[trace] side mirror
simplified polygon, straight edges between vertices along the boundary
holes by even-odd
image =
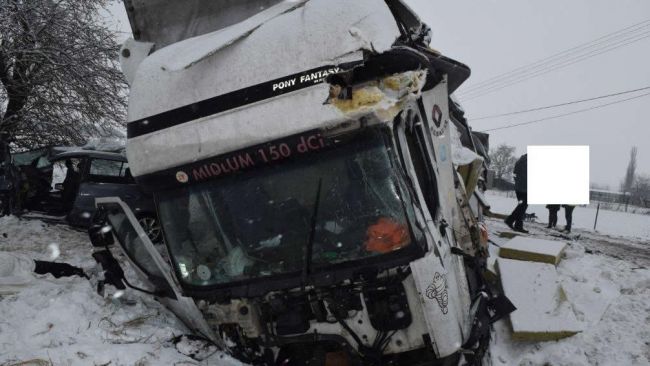
[[[62,183],[57,183],[54,185],[54,189],[59,191],[63,191],[64,189],[64,187]]]
[[[89,237],[91,242],[94,247],[105,247],[114,244],[114,240],[112,232],[112,227],[107,224],[102,225],[92,225],[88,230]]]

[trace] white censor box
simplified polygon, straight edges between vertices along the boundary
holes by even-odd
[[[529,204],[565,204],[580,205],[589,203],[589,146],[527,146],[527,154],[527,192]]]

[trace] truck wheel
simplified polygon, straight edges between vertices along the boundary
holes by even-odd
[[[149,238],[154,244],[158,244],[162,243],[163,239],[162,231],[158,220],[156,216],[148,214],[146,214],[139,217],[138,220],[139,223]]]

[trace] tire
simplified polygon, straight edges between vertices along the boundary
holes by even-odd
[[[161,244],[163,241],[163,236],[161,227],[158,218],[154,215],[149,214],[145,214],[138,217],[138,222],[141,226],[151,241],[155,244]]]

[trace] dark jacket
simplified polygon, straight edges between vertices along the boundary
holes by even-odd
[[[519,158],[514,167],[515,181],[515,191],[520,192],[527,192],[527,154],[524,154]]]

